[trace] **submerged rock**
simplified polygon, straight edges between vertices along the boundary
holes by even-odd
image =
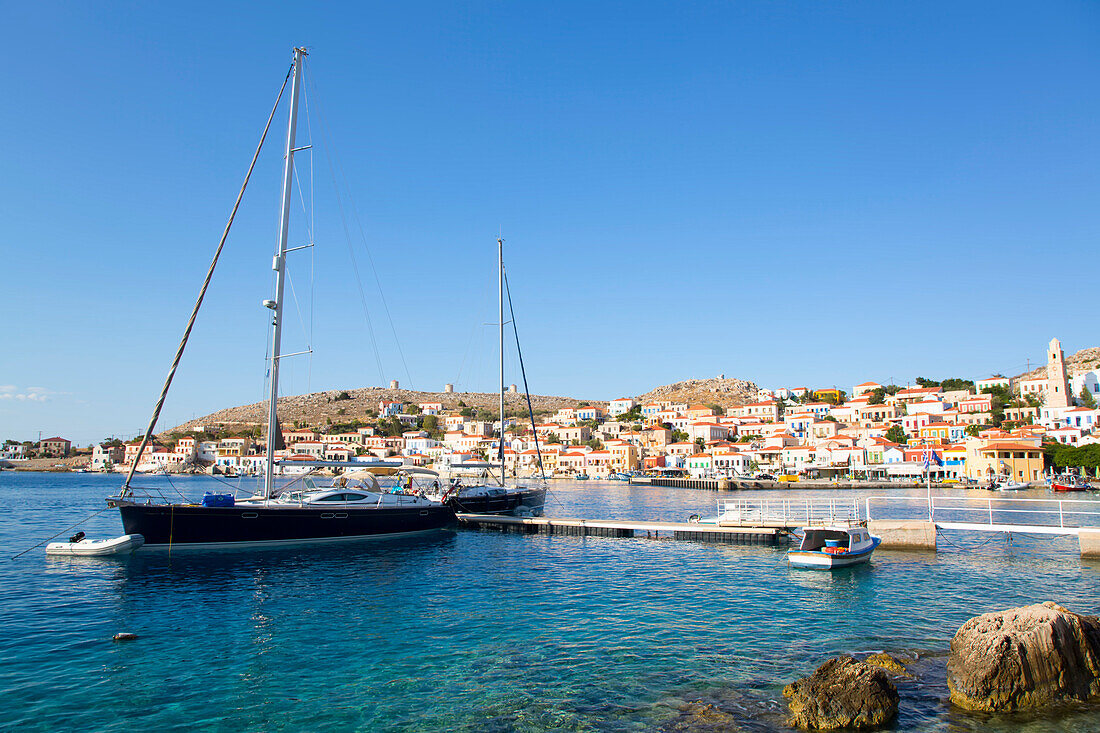
[[[947,668],[951,701],[963,708],[986,711],[1011,711],[1038,708],[1069,700],[1083,700],[1100,695],[1100,618],[1076,614],[1050,601],[1044,603],[980,615],[966,622],[953,637]]]
[[[875,727],[889,722],[897,716],[899,695],[895,686],[883,668],[858,661],[848,655],[826,661],[811,675],[790,684],[783,691],[784,696],[790,698],[789,704],[790,714],[789,725],[806,729],[829,730],[843,728]]]
[[[905,657],[900,658],[891,654],[884,652],[878,652],[870,655],[863,659],[865,663],[882,668],[887,672],[892,675],[909,679],[915,677],[908,669],[906,665],[914,661]]]
[[[733,715],[720,709],[715,705],[698,701],[691,701],[681,707],[679,716],[659,729],[663,733],[722,733],[740,730],[737,720]]]

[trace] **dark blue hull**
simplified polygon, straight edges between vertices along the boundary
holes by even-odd
[[[541,516],[544,512],[546,488],[535,488],[533,489],[509,489],[498,494],[466,497],[450,497],[445,503],[457,513],[485,514]]]
[[[239,505],[232,507],[205,507],[198,505],[126,505],[118,507],[126,534],[141,534],[145,539],[145,548],[225,547],[337,541],[403,535],[441,529],[455,522],[454,510],[444,505],[384,508],[270,507]]]

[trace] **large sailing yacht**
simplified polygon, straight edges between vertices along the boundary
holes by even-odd
[[[413,534],[437,530],[455,521],[454,512],[448,505],[411,493],[384,492],[372,476],[340,476],[328,486],[318,486],[310,476],[280,487],[275,482],[278,395],[285,270],[288,250],[288,229],[294,166],[295,142],[299,93],[306,50],[295,48],[292,65],[274,106],[219,244],[145,434],[119,495],[108,499],[108,505],[118,507],[126,534],[140,534],[145,540],[143,548],[207,548],[348,540]],[[284,154],[280,230],[273,268],[275,274],[274,297],[262,304],[273,312],[266,450],[262,492],[238,502],[232,494],[207,494],[201,503],[170,502],[159,492],[130,486],[138,463],[153,434],[163,404],[257,158],[288,81],[290,85],[290,108]]]

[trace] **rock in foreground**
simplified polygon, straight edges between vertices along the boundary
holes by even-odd
[[[1069,700],[1085,700],[1100,694],[1100,619],[1074,613],[1052,602],[1047,602],[999,612],[989,613],[970,619],[958,631],[952,641],[948,667],[948,683],[952,702],[966,709],[988,711],[1010,711],[1038,708]]]
[[[682,706],[678,717],[661,728],[661,733],[734,733],[740,729],[736,718],[731,714],[720,709],[714,705],[700,701],[693,701]]]
[[[789,725],[809,729],[824,730],[873,727],[889,723],[897,715],[899,696],[896,688],[884,669],[844,656],[828,660],[811,675],[788,685],[782,693],[789,698],[790,716]]]

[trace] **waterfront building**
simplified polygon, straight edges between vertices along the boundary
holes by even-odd
[[[1041,399],[1045,397],[1048,381],[1047,377],[1024,378],[1016,382],[1021,396],[1025,397],[1029,395],[1034,395]]]
[[[883,385],[870,381],[859,384],[853,387],[852,392],[852,397],[857,398],[874,391],[875,390],[883,387]]]
[[[396,416],[400,414],[404,411],[404,403],[395,401],[386,401],[384,400],[379,402],[379,418],[384,418]]]
[[[1080,394],[1084,391],[1091,395],[1096,402],[1100,403],[1100,370],[1094,369],[1076,374],[1070,380],[1070,388],[1075,399],[1078,399]]]
[[[67,457],[71,451],[71,441],[57,436],[45,439],[39,441],[37,446],[39,451],[43,456],[52,457]]]
[[[7,443],[0,447],[0,460],[22,460],[26,458],[26,446],[19,443]]]
[[[986,441],[971,438],[966,443],[966,472],[968,477],[978,480],[988,480],[997,475],[1005,475],[1017,481],[1034,481],[1039,479],[1043,471],[1043,457],[1038,442],[1010,441]]]
[[[95,445],[93,451],[91,469],[97,471],[105,471],[112,467],[120,464],[124,461],[125,451],[122,446],[115,446]]]
[[[616,417],[630,411],[638,404],[636,400],[632,398],[620,398],[615,400],[610,401],[608,411],[609,416]]]
[[[304,441],[313,441],[318,439],[319,435],[317,432],[311,429],[293,429],[293,430],[283,430],[283,436],[285,444],[289,446]]]
[[[999,387],[1009,388],[1011,384],[1010,380],[1000,375],[994,375],[986,379],[978,380],[974,383],[979,394],[987,389],[991,389]]]

